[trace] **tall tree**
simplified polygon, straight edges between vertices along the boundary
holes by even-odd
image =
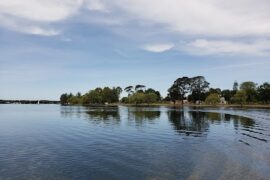
[[[173,101],[174,105],[178,99],[179,101],[180,99],[180,93],[178,88],[174,83],[168,90],[168,94],[169,100]]]
[[[137,85],[136,84],[135,89],[136,92],[140,90],[142,92],[144,90],[146,86],[144,85]]]
[[[66,92],[64,95],[63,93],[60,97],[60,102],[63,106],[64,105],[68,103],[68,95]]]
[[[239,90],[241,91],[237,91],[237,92],[233,97],[232,99],[233,103],[241,104],[241,106],[246,103],[247,97],[246,91],[244,90]]]
[[[269,103],[270,101],[270,84],[266,82],[264,83],[257,88],[257,92],[258,98],[259,101],[265,103]]]
[[[240,88],[240,90],[244,90],[246,93],[247,97],[247,101],[248,103],[255,102],[256,100],[256,83],[255,83],[251,81],[248,81],[241,83]]]
[[[239,86],[237,81],[235,81],[233,85],[233,91],[236,91],[234,92],[238,91],[238,86]]]
[[[209,85],[210,83],[206,81],[205,77],[201,76],[197,76],[190,79],[191,90],[191,93],[194,99],[195,97],[197,101],[198,100],[199,100],[200,104],[203,99],[202,94],[206,93],[207,89],[208,91]]]
[[[133,88],[133,86],[128,86],[123,89],[128,93],[129,96],[131,93],[134,93]]]
[[[186,94],[191,90],[191,79],[188,77],[180,77],[182,78],[178,78],[174,83],[172,87],[174,88],[172,89],[176,89],[177,92],[179,96],[178,100],[179,99],[180,99],[182,103],[182,105]]]

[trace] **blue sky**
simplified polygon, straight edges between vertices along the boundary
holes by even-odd
[[[270,5],[269,0],[263,0],[259,3],[255,0],[229,0],[225,2],[220,0],[192,0],[188,1],[180,0],[117,0],[113,1],[105,0],[13,0],[1,0],[0,5],[0,99],[58,99],[62,92],[85,92],[98,86],[118,86],[125,87],[129,85],[144,84],[160,91],[164,97],[169,87],[177,77],[203,75],[211,83],[211,87],[230,88],[235,80],[239,82],[250,80],[259,83],[269,81],[270,73],[270,15],[269,11]]]

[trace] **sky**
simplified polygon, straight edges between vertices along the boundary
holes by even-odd
[[[69,92],[75,93],[79,91],[84,93],[97,87],[111,86],[118,86],[125,87],[131,85],[142,84],[160,91],[163,96],[167,95],[167,90],[178,77],[203,75],[213,88],[231,89],[235,79],[240,83],[244,81],[253,81],[259,84],[270,80],[270,0],[264,0],[134,0],[0,0],[0,99],[44,99],[57,100],[62,93]]]

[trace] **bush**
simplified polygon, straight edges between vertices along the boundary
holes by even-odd
[[[232,101],[233,103],[240,104],[242,105],[246,103],[247,99],[247,95],[245,90],[239,90],[241,91],[237,91],[235,95],[233,96]]]
[[[210,94],[209,97],[208,95],[205,101],[207,105],[208,104],[215,105],[219,103],[220,101],[220,99],[219,94],[215,93],[212,93],[214,94]]]
[[[153,93],[152,93],[137,92],[133,94],[128,97],[128,103],[137,104],[148,104],[153,103],[158,101],[158,97],[157,94]]]

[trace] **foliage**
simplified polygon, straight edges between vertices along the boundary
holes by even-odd
[[[155,90],[151,88],[146,89],[146,86],[144,85],[127,86],[124,90],[128,93],[128,97],[124,97],[121,99],[121,103],[143,104],[149,104],[164,101],[173,101],[174,103],[179,100],[183,101],[186,97],[191,102],[204,101],[208,104],[216,104],[220,102],[220,97],[224,97],[227,102],[232,103],[240,104],[242,105],[248,103],[262,103],[266,104],[270,103],[270,83],[266,82],[258,86],[257,84],[251,81],[247,81],[240,84],[239,91],[237,81],[234,82],[232,90],[228,89],[222,90],[219,88],[209,88],[209,84],[203,76],[197,76],[192,78],[186,77],[177,78],[168,90],[168,94],[166,98],[162,99],[160,92]],[[79,91],[76,95],[70,94],[65,93],[60,96],[60,102],[62,105],[71,104],[100,104],[115,103],[119,102],[119,98],[122,91],[122,87],[114,87],[112,88],[106,87],[102,88],[97,88],[88,92],[82,95]]]
[[[270,84],[266,82],[264,83],[257,88],[257,96],[259,101],[265,103],[265,104],[270,102]]]
[[[230,102],[232,97],[233,97],[236,92],[235,92],[232,90],[227,89],[222,91],[221,92],[221,96],[224,97],[227,102]]]
[[[165,99],[168,99],[174,102],[174,103],[178,100],[180,100],[180,93],[176,85],[174,83],[168,90],[168,98]]]
[[[238,86],[239,86],[237,81],[235,81],[233,85],[233,91],[236,91],[234,92],[238,91]]]
[[[190,93],[189,97],[189,101],[190,100],[194,102],[197,100],[201,101],[205,98],[205,94],[208,88],[209,88],[209,84],[205,79],[203,76],[198,76],[190,78],[188,77],[182,77],[175,80],[173,84],[168,90],[169,94],[168,95],[171,100],[175,103],[176,100],[181,100],[183,105],[183,100],[187,97],[185,97],[187,93]]]
[[[210,94],[209,97],[208,95],[205,101],[206,104],[216,105],[217,104],[220,102],[220,97],[218,93],[212,93],[214,94]]]
[[[60,97],[60,102],[63,106],[64,105],[68,103],[68,96],[66,92],[64,95],[63,93]]]
[[[237,93],[233,96],[232,101],[233,103],[240,104],[242,105],[246,103],[247,97],[246,91],[244,90],[239,90],[241,91],[237,91]]]
[[[71,92],[68,96],[66,93],[61,95],[60,100],[62,105],[63,104],[86,104],[84,105],[91,104],[100,104],[111,103],[115,103],[119,101],[119,97],[122,90],[120,87],[114,87],[112,88],[106,87],[102,88],[97,88],[93,90],[91,90],[87,93],[82,96],[81,93],[77,93],[76,96],[72,95]]]
[[[137,104],[148,104],[156,102],[161,100],[161,96],[159,92],[154,90],[155,89],[150,88],[144,91],[145,90],[141,90],[143,89],[138,90],[138,86],[137,84],[137,88],[136,92],[128,96],[128,99],[124,99],[125,102],[127,100],[128,103]],[[140,85],[141,87],[143,86],[141,85]],[[145,86],[142,87],[145,88]]]
[[[190,79],[191,93],[188,97],[189,100],[195,102],[198,100],[200,101],[200,102],[205,100],[206,96],[206,93],[209,87],[209,84],[203,76],[198,76],[194,77]]]
[[[244,90],[245,91],[247,96],[247,100],[245,100],[249,103],[256,102],[256,98],[257,94],[256,89],[256,84],[254,82],[250,81],[245,81],[247,82],[243,82],[240,86],[240,90]]]
[[[139,91],[143,91],[146,86],[144,85],[136,85],[135,87],[135,91],[138,92]]]
[[[128,94],[129,95],[132,93],[134,93],[133,88],[133,86],[128,86],[125,88],[124,89]]]
[[[154,103],[158,101],[158,96],[154,93],[150,92],[150,93],[141,92],[137,92],[128,97],[128,102],[134,104],[147,104]]]

